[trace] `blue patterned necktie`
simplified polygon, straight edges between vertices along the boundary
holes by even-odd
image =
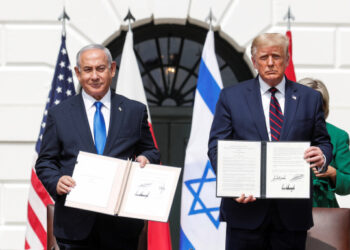
[[[271,137],[271,141],[279,141],[280,135],[282,129],[284,118],[281,108],[276,97],[275,96],[275,92],[276,94],[277,90],[274,86],[268,90],[271,92],[270,106],[269,115],[270,125]]]
[[[103,153],[106,141],[106,128],[104,119],[103,115],[101,111],[101,108],[103,104],[100,102],[95,102],[94,104],[96,107],[96,109],[94,117],[94,132],[95,146],[98,154],[102,155]]]

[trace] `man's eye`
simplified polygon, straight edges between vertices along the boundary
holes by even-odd
[[[267,58],[267,56],[263,56],[259,58],[262,60],[266,60]]]
[[[104,67],[98,67],[97,70],[99,72],[104,72],[106,68],[107,67],[102,66]]]
[[[88,73],[92,71],[92,69],[90,68],[85,68],[82,70],[86,73]]]

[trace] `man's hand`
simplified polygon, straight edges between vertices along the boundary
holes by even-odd
[[[257,199],[251,195],[250,195],[247,197],[245,197],[245,194],[242,194],[240,197],[235,199],[235,201],[239,203],[243,203],[245,204],[251,202],[253,202]]]
[[[140,163],[140,167],[142,168],[145,167],[146,163],[147,164],[151,162],[145,157],[146,156],[140,155],[136,158],[136,161]]]
[[[322,168],[325,162],[325,159],[321,150],[319,147],[311,146],[305,151],[304,155],[304,159],[309,163],[311,163],[310,166],[310,168],[314,168],[318,169]]]
[[[56,187],[56,191],[58,195],[61,195],[69,193],[74,186],[75,188],[76,183],[75,182],[72,178],[71,176],[63,175],[59,180]]]

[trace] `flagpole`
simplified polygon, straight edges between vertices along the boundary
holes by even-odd
[[[210,7],[209,15],[206,17],[205,22],[208,22],[209,20],[209,30],[212,31],[213,29],[212,23],[214,19],[215,22],[216,20],[216,19],[212,12],[212,10]]]
[[[289,80],[296,81],[296,77],[293,60],[292,41],[291,24],[291,20],[295,21],[295,17],[292,15],[290,5],[288,8],[288,11],[284,18],[284,20],[287,19],[287,28],[286,35],[289,41],[288,54],[289,52],[289,63],[285,71],[285,74]]]
[[[288,6],[288,11],[284,17],[283,20],[286,20],[287,18],[287,27],[289,31],[291,28],[291,20],[293,20],[294,22],[295,18],[293,15],[292,15],[290,6]]]
[[[63,6],[63,10],[62,14],[58,17],[58,20],[62,22],[62,36],[66,36],[66,20],[68,20],[69,22],[70,18],[66,12],[65,10],[65,6]]]
[[[135,23],[135,19],[134,17],[131,13],[130,9],[128,9],[128,12],[125,18],[124,17],[124,21],[128,21],[129,32],[131,29],[131,21],[132,19]]]

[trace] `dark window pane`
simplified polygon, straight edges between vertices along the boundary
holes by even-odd
[[[227,63],[218,55],[216,55],[217,57],[218,64],[219,68],[220,68]]]
[[[159,59],[157,53],[156,47],[154,39],[146,41],[145,41],[137,45],[137,50],[139,55],[141,59],[144,63],[146,68],[149,70],[151,70],[159,66]]]
[[[179,55],[180,51],[180,46],[181,38],[167,37],[166,38],[162,38],[158,39],[159,41],[160,50],[161,54],[161,58],[164,65],[176,65]]]
[[[222,80],[224,86],[230,86],[235,84],[239,82],[238,81],[236,77],[233,73],[231,69],[229,67],[225,67],[221,72]]]
[[[152,79],[148,76],[150,75],[144,75],[142,78],[143,83],[146,91],[147,98],[152,96],[152,97],[157,99],[158,97],[158,93],[157,89],[161,88],[160,87],[156,81],[150,80]]]
[[[184,82],[185,78],[189,76],[189,73],[186,69],[186,71],[180,68],[178,70],[177,77],[174,88],[175,90],[179,90],[179,89]]]
[[[158,86],[163,86],[163,84],[161,69],[159,68],[157,68],[155,69],[150,72],[153,78],[156,82]]]
[[[181,56],[180,65],[187,68],[191,68],[201,55],[202,47],[199,43],[193,41],[187,40],[185,40],[184,43],[183,51]]]

